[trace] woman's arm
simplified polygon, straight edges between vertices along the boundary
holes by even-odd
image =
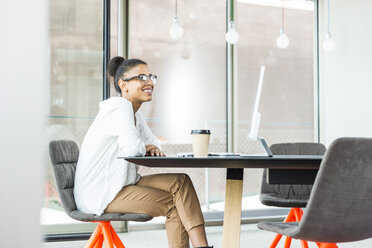
[[[117,137],[117,141],[122,152],[123,152],[123,156],[144,156],[146,153],[146,148],[145,144],[142,140],[139,133],[134,124],[134,119],[133,112],[129,113],[127,109],[123,108],[118,108],[113,111],[108,119],[108,128],[110,128],[111,134],[116,137]]]
[[[160,143],[157,139],[153,134],[149,127],[148,127],[146,122],[141,112],[139,111],[138,110],[137,118],[139,122],[140,132],[146,146],[146,155],[153,156],[165,156],[163,152],[161,151],[161,147]]]

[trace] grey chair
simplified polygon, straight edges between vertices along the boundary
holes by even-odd
[[[302,208],[306,207],[312,189],[312,185],[292,185],[270,184],[266,183],[267,170],[264,170],[261,185],[260,200],[265,206],[286,207],[292,208],[289,213],[284,222],[300,221],[303,213],[301,209]],[[270,146],[270,149],[274,155],[323,155],[326,149],[324,145],[320,143],[278,143]],[[282,235],[277,234],[269,247],[272,248],[276,247],[282,236]],[[291,239],[287,237],[286,240],[286,247],[290,247]],[[307,247],[307,241],[301,241],[302,247]]]
[[[371,212],[372,206],[372,138],[341,138],[334,141],[330,146],[324,156],[307,205],[307,209],[302,218],[301,222],[278,223],[274,222],[262,222],[258,223],[258,228],[288,236],[297,239],[312,241],[317,242],[318,246],[323,248],[328,247],[338,247],[333,243],[342,242],[350,242],[364,239],[372,237],[372,216]]]
[[[79,155],[79,150],[77,145],[74,141],[63,140],[49,142],[49,151],[57,184],[58,191],[65,211],[70,217],[76,220],[88,222],[97,222],[98,226],[97,227],[91,236],[85,248],[95,248],[102,247],[104,241],[106,248],[113,248],[114,244],[118,248],[125,248],[125,247],[119,238],[117,234],[111,225],[110,221],[139,221],[144,222],[152,219],[152,216],[144,214],[138,214],[130,213],[126,214],[118,213],[105,213],[100,216],[79,211],[76,206],[73,193],[76,167]]]

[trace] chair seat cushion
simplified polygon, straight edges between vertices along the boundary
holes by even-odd
[[[96,221],[132,221],[143,222],[151,220],[154,217],[144,214],[135,214],[127,213],[129,214],[115,213],[105,213],[100,216],[98,216],[94,214],[88,214],[83,212],[79,210],[75,210],[71,212],[70,211],[69,216],[74,219],[87,222]]]
[[[260,200],[264,205],[271,206],[280,207],[301,208],[305,208],[307,204],[309,196],[305,197],[299,197],[297,198],[293,196],[292,197],[287,199],[284,197],[274,193],[261,193],[260,196]]]
[[[273,232],[287,236],[295,238],[294,234],[295,235],[296,234],[295,230],[296,230],[299,224],[299,222],[284,222],[286,223],[278,222],[259,222],[257,225],[258,228],[264,230]]]

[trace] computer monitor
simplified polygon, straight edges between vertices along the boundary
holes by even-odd
[[[260,142],[268,156],[273,156],[273,155],[266,142],[263,138],[258,136],[258,132],[260,124],[261,115],[258,110],[261,94],[262,88],[265,69],[265,66],[261,66],[260,75],[257,90],[255,102],[253,111],[252,116],[250,131],[248,137],[251,140],[257,140]]]

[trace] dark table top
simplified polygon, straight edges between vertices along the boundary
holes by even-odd
[[[320,165],[323,156],[311,155],[274,155],[273,157],[263,156],[212,156],[200,158],[188,157],[118,157],[133,163],[149,167],[170,167],[175,168],[179,167],[190,168],[260,168],[283,169],[318,169]]]

